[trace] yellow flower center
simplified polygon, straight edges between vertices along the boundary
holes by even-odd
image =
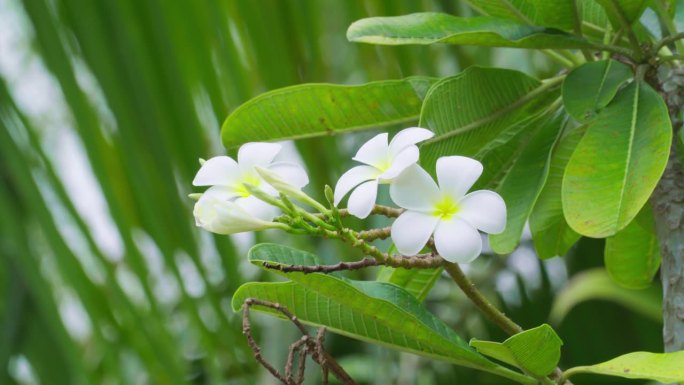
[[[257,187],[261,184],[261,179],[256,175],[252,174],[250,175],[245,175],[242,180],[242,182],[236,187],[236,191],[240,196],[245,197],[249,197],[251,194],[246,187],[245,184],[249,184]]]
[[[453,198],[449,196],[444,196],[440,201],[435,204],[433,214],[443,220],[450,220],[460,209],[457,203]]]
[[[391,166],[391,161],[388,156],[383,162],[376,165],[376,169],[377,167],[381,172],[382,173],[386,172]]]

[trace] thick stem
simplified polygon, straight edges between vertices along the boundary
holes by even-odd
[[[642,58],[642,51],[638,39],[635,34],[631,27],[630,23],[627,19],[622,9],[616,0],[611,0],[605,4],[609,5],[612,9],[612,11],[619,21],[623,29],[626,31],[628,39],[633,48],[637,61],[640,61]]]
[[[496,324],[509,335],[513,335],[523,331],[522,327],[517,324],[500,311],[486,299],[465,274],[461,269],[458,264],[445,262],[444,267],[447,272],[466,295],[480,310],[487,318]]]
[[[651,198],[651,202],[654,209],[656,228],[662,258],[661,273],[661,278],[663,289],[663,328],[664,348],[666,352],[684,350],[684,169],[676,147],[673,145],[667,167]]]
[[[573,11],[574,31],[578,37],[583,38],[581,19],[581,12],[580,7],[577,0],[571,0],[571,2],[573,7]],[[594,60],[591,54],[587,49],[583,48],[581,51],[586,60],[586,61],[590,62]]]
[[[441,267],[445,261],[440,257],[433,254],[421,254],[416,256],[401,257],[386,255],[383,259],[369,258],[365,258],[359,261],[345,262],[329,265],[286,265],[268,262],[263,263],[264,268],[281,271],[286,273],[291,272],[300,272],[305,274],[316,273],[330,273],[338,271],[342,271],[357,270],[374,266],[388,266],[397,268],[400,267],[410,269],[414,268],[419,269],[434,268]]]

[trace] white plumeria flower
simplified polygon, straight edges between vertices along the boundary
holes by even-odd
[[[276,190],[282,194],[290,198],[293,198],[299,201],[315,208],[323,213],[328,212],[327,208],[305,193],[303,192],[301,188],[291,184],[287,181],[283,179],[282,175],[271,170],[257,166],[256,169],[258,173],[263,179],[265,181]]]
[[[220,190],[208,189],[196,203],[193,212],[197,226],[218,234],[231,234],[250,231],[257,231],[279,226],[272,221],[278,213],[278,209],[264,202],[253,196],[235,198],[227,200]]]
[[[337,206],[345,195],[355,188],[348,200],[348,209],[351,214],[359,218],[366,218],[370,213],[376,201],[378,185],[390,183],[408,167],[417,162],[419,158],[419,151],[416,143],[429,139],[435,134],[424,128],[413,127],[405,129],[397,133],[388,145],[388,133],[379,134],[368,141],[360,148],[353,159],[364,164],[351,169],[342,175],[335,186],[334,197],[334,204]]]
[[[250,184],[272,195],[277,195],[277,191],[272,186],[268,185],[258,173],[255,167],[262,167],[272,171],[296,187],[300,188],[308,184],[308,176],[301,166],[290,162],[273,161],[283,147],[279,144],[271,143],[245,143],[238,151],[238,162],[227,156],[217,156],[206,161],[199,170],[193,182],[194,186],[212,186],[206,191],[219,194],[226,200],[241,197],[247,197],[251,196],[245,185]]]
[[[485,190],[476,191],[466,194],[484,170],[482,164],[476,160],[461,156],[451,156],[438,159],[436,165],[438,185],[426,171],[416,164],[406,169],[390,186],[390,196],[397,205],[406,209],[395,221],[391,228],[391,237],[399,252],[404,255],[414,255],[420,252],[433,234],[436,250],[447,261],[459,263],[469,263],[481,254],[482,241],[478,230],[492,234],[497,234],[504,231],[506,224],[506,206],[502,198],[496,192]]]
[[[238,150],[238,162],[227,156],[218,156],[204,162],[193,181],[194,186],[210,186],[195,205],[194,212],[197,225],[215,233],[226,234],[248,231],[254,231],[277,226],[271,222],[278,213],[277,209],[253,196],[248,190],[247,185],[254,186],[271,195],[278,195],[277,190],[264,181],[257,171],[257,166],[269,170],[298,188],[304,187],[308,182],[308,176],[302,167],[294,163],[273,161],[282,149],[282,145],[271,143],[247,143]]]

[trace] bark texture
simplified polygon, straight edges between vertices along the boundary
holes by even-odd
[[[677,150],[673,145],[667,167],[651,199],[654,210],[657,233],[662,257],[661,278],[663,289],[663,317],[664,327],[663,334],[665,352],[684,350],[684,168]]]

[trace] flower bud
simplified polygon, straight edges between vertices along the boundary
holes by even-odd
[[[240,198],[232,200],[224,200],[214,194],[206,193],[202,195],[195,205],[193,212],[197,226],[218,234],[231,234],[250,231],[257,231],[275,227],[279,226],[271,220],[279,213],[276,208],[254,197]]]

